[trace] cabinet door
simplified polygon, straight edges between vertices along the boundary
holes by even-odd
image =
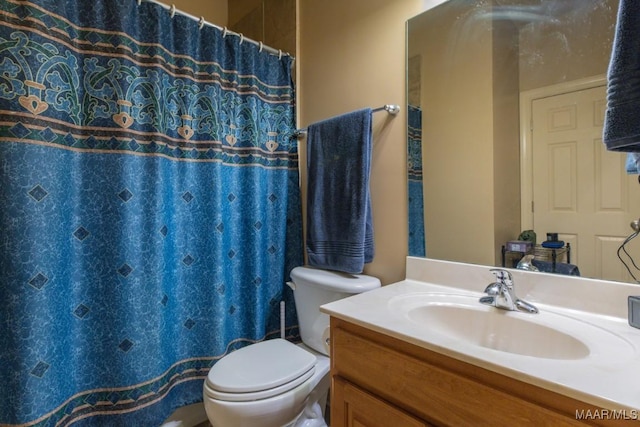
[[[334,377],[332,384],[332,394],[331,413],[332,427],[429,427],[427,423],[411,415],[346,381],[338,377]]]

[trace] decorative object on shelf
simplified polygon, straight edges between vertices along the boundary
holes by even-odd
[[[577,268],[571,264],[571,249],[570,244],[560,241],[556,243],[563,243],[557,247],[546,247],[544,242],[539,245],[533,245],[530,249],[523,251],[517,249],[524,249],[525,247],[512,245],[512,243],[517,241],[511,241],[502,246],[502,267],[513,268],[517,268],[518,263],[527,255],[532,255],[531,262],[542,271],[555,273],[579,275]],[[564,264],[571,265],[571,272],[567,273],[557,271],[560,264]],[[517,248],[514,250],[509,248]],[[540,267],[544,264],[543,268]]]
[[[551,232],[547,233],[547,240],[541,243],[541,246],[545,248],[559,249],[563,247],[564,247],[565,242],[560,240],[558,240],[558,233],[554,232]]]
[[[559,249],[563,247],[564,247],[565,243],[564,241],[545,241],[540,244],[544,248],[555,249]]]
[[[526,241],[530,241],[534,245],[535,245],[537,240],[537,236],[534,230],[524,230],[519,235],[517,240]]]
[[[536,261],[544,261],[550,263],[550,269],[548,272],[554,273],[559,272],[557,268],[558,264],[564,264],[571,265],[571,248],[569,243],[564,244],[563,240],[556,243],[563,243],[560,245],[555,247],[545,246],[546,241],[534,248],[534,257]],[[539,266],[537,267],[546,272],[549,269],[544,269]],[[568,274],[579,275],[574,273],[566,273]],[[575,266],[571,266],[572,269]],[[577,267],[575,269],[577,272]]]
[[[506,251],[527,253],[533,249],[534,243],[530,241],[518,240],[513,241],[508,241],[506,244]]]

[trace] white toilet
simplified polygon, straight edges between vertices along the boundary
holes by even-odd
[[[212,367],[204,384],[204,405],[209,420],[213,427],[327,427],[322,416],[330,383],[329,368],[329,317],[318,310],[321,305],[359,293],[380,287],[380,281],[376,278],[364,275],[353,275],[305,267],[295,267],[291,273],[292,282],[288,283],[293,290],[303,344],[296,345],[282,339],[269,340],[247,346],[222,358]]]

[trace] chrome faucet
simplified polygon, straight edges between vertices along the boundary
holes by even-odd
[[[512,276],[508,271],[500,269],[492,269],[490,270],[495,276],[497,281],[488,285],[484,291],[487,295],[480,298],[479,302],[483,304],[490,305],[502,309],[512,311],[523,311],[534,314],[538,313],[538,309],[533,305],[516,297]]]

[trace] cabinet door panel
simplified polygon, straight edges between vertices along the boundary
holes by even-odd
[[[334,377],[332,385],[333,401],[331,418],[333,427],[428,427],[429,425],[350,383],[338,377]]]

